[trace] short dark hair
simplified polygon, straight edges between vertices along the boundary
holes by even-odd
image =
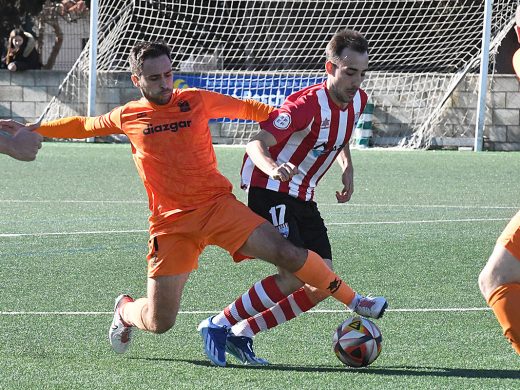
[[[329,42],[326,48],[326,60],[334,61],[337,60],[341,60],[341,53],[343,49],[348,48],[360,53],[368,52],[368,42],[366,38],[360,33],[356,31],[347,29],[343,29],[335,33]]]
[[[144,60],[148,58],[156,58],[165,55],[171,60],[170,49],[166,43],[162,41],[148,42],[143,41],[137,43],[132,47],[129,59],[130,66],[130,70],[133,75],[140,76],[142,73]]]

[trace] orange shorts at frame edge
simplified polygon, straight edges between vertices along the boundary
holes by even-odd
[[[214,202],[207,206],[188,212],[173,222],[169,233],[151,237],[148,243],[149,251],[147,256],[148,266],[148,277],[152,277],[164,275],[176,275],[189,272],[198,268],[198,258],[207,245],[216,245],[226,250],[233,256],[236,262],[245,258],[236,253],[254,230],[266,220],[255,213],[232,195],[217,198]]]

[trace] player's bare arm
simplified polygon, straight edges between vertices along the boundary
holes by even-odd
[[[342,172],[342,178],[343,189],[340,191],[336,191],[336,196],[338,203],[345,203],[349,201],[352,195],[354,190],[353,175],[353,165],[352,163],[349,145],[347,143],[342,149],[337,158],[337,162],[338,162],[341,168]]]
[[[293,164],[289,162],[278,165],[276,161],[272,158],[268,148],[277,144],[276,140],[274,136],[265,130],[261,130],[258,134],[253,137],[246,147],[246,151],[255,165],[266,174],[272,178],[283,182],[291,180],[292,177],[298,173],[297,167]]]

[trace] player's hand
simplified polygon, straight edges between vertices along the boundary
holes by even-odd
[[[33,131],[42,125],[40,121],[33,123],[24,124],[14,120],[10,119],[0,119],[0,130],[12,136],[14,136],[19,130],[24,129],[28,131]]]
[[[0,130],[11,135],[13,135],[19,130],[25,127],[25,124],[23,124],[14,120],[10,119],[0,119]]]
[[[278,180],[283,182],[288,181],[290,181],[293,176],[297,174],[298,174],[298,170],[295,165],[289,162],[282,164],[274,169],[273,170],[272,174],[270,175],[274,180]]]
[[[345,203],[350,200],[354,190],[353,179],[353,170],[347,168],[342,175],[343,189],[340,191],[336,191],[336,197],[338,203]]]
[[[351,197],[351,192],[344,188],[342,191],[336,191],[336,196],[338,204],[339,203],[345,203],[349,201]]]
[[[42,145],[41,143],[43,138],[40,134],[30,131],[25,128],[22,128],[17,131],[9,138],[6,141],[8,148],[8,154],[15,159],[22,161],[31,161],[35,160],[37,154]]]

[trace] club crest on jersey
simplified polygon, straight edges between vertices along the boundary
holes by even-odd
[[[177,104],[180,109],[181,112],[186,112],[190,111],[190,106],[188,101],[186,101],[182,100],[177,103],[179,104]]]
[[[330,120],[327,118],[325,118],[321,123],[320,128],[323,129],[330,128]]]
[[[286,130],[290,126],[292,119],[289,113],[281,113],[273,122],[274,127],[278,129],[279,130]]]

